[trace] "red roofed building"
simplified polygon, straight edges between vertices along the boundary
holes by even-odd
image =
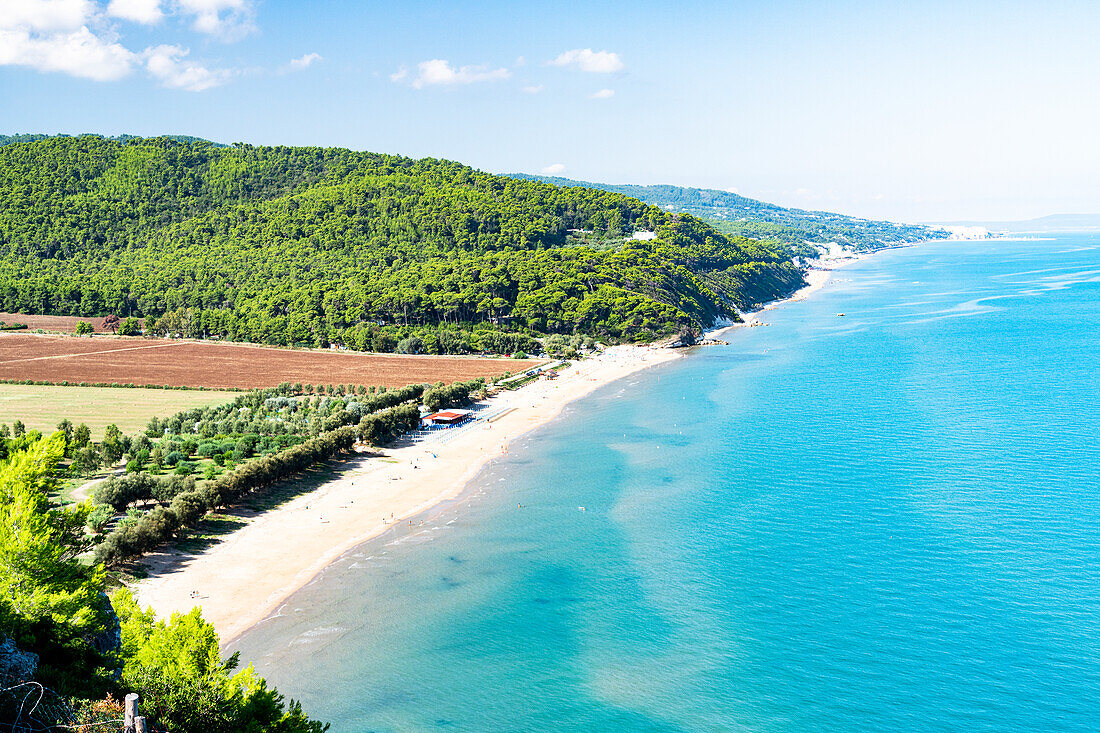
[[[456,425],[470,418],[471,412],[467,410],[447,410],[431,414],[424,418],[425,422],[438,425],[446,425],[451,426]]]

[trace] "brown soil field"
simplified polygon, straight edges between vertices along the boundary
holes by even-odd
[[[0,379],[178,386],[218,388],[257,388],[274,386],[280,383],[343,384],[396,387],[412,383],[452,382],[523,370],[542,362],[538,360],[444,356],[415,356],[315,350],[295,350],[227,343],[181,340],[151,340],[142,338],[49,336],[14,332],[0,334]]]
[[[96,332],[105,333],[110,331],[103,327],[103,317],[87,317],[34,315],[0,312],[0,320],[5,324],[14,324],[19,323],[27,325],[29,330],[39,329],[58,332],[75,333],[78,322],[84,321],[93,327]]]

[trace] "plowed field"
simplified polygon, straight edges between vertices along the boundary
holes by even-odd
[[[442,356],[413,356],[315,350],[293,350],[214,342],[103,337],[86,338],[15,333],[0,334],[0,379],[152,385],[195,386],[214,388],[255,388],[275,386],[280,383],[345,384],[397,387],[412,383],[465,380],[519,371],[540,363],[536,360]]]
[[[52,331],[75,333],[77,325],[80,321],[84,321],[93,327],[96,332],[110,332],[103,325],[104,317],[86,317],[64,316],[34,315],[0,312],[0,321],[9,324],[26,324],[29,330],[40,329]]]

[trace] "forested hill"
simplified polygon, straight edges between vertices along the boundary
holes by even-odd
[[[450,161],[398,157],[338,149],[214,145],[163,138],[116,140],[86,136],[50,138],[0,147],[0,310],[15,312],[92,316],[170,316],[171,332],[280,344],[345,344],[358,349],[390,350],[409,336],[427,352],[510,351],[533,335],[556,333],[643,340],[703,325],[796,288],[803,280],[787,248],[724,235],[695,217],[669,213],[620,194],[489,175]],[[641,231],[656,233],[654,238],[634,239]]]
[[[514,174],[517,178],[554,184],[560,186],[583,186],[627,195],[667,211],[690,213],[706,220],[725,233],[793,244],[804,242],[825,243],[833,242],[858,250],[870,250],[892,245],[946,237],[948,232],[938,228],[863,219],[829,212],[786,208],[752,199],[728,191],[661,185],[620,185],[584,182],[555,177]]]

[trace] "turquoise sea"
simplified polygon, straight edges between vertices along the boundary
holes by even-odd
[[[1096,731],[1100,718],[1100,236],[1071,235],[1048,240],[935,243],[884,252],[839,271],[823,292],[765,313],[767,327],[739,330],[725,347],[708,347],[605,388],[511,450],[507,459],[486,470],[464,498],[428,514],[413,534],[385,536],[352,552],[236,645],[273,683],[341,733],[356,731]]]

